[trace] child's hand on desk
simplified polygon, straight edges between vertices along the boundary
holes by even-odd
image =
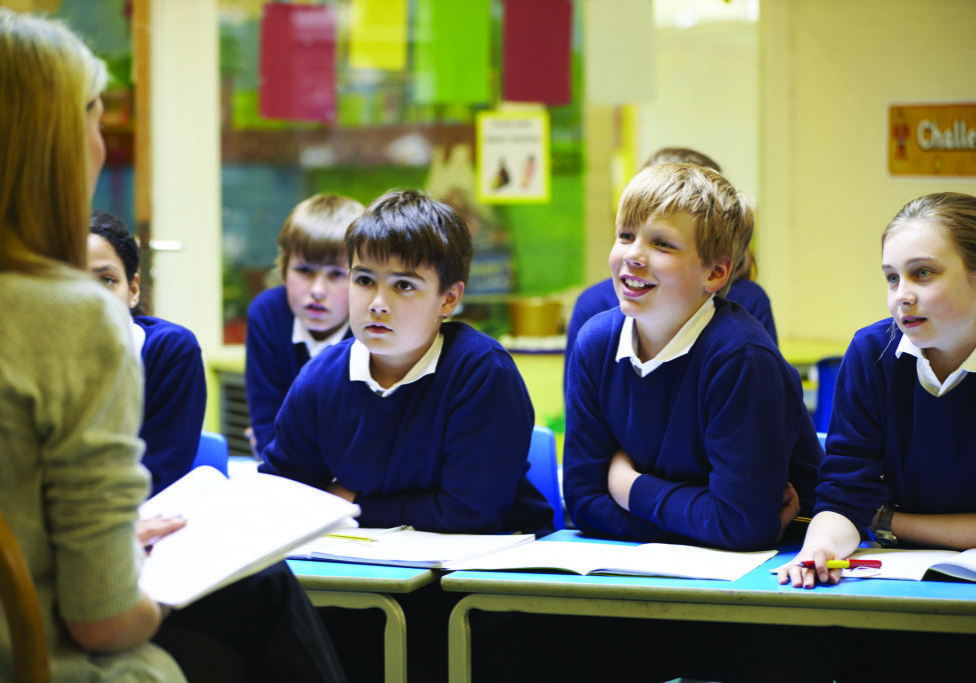
[[[793,486],[788,482],[786,488],[783,493],[781,507],[779,511],[780,527],[780,531],[775,540],[779,541],[788,526],[800,511],[800,504],[798,496]]]
[[[327,492],[342,498],[348,502],[353,503],[356,495],[356,492],[346,489],[338,480],[334,480],[325,489]]]
[[[608,472],[608,490],[614,501],[622,508],[629,511],[629,496],[633,483],[641,475],[634,467],[633,462],[623,450],[619,450],[612,457]]]

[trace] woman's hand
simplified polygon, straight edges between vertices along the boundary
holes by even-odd
[[[138,520],[135,524],[135,529],[136,537],[140,545],[149,553],[153,545],[160,539],[182,528],[186,525],[186,520],[181,517],[156,517]]]

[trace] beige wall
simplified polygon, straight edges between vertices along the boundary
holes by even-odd
[[[780,336],[848,341],[856,329],[887,315],[884,285],[880,273],[880,232],[905,201],[919,195],[948,190],[976,194],[976,179],[889,178],[886,169],[887,106],[891,103],[976,102],[976,39],[976,3],[971,0],[814,0],[763,0],[760,11],[760,222],[762,234],[758,247],[762,284],[770,291]]]

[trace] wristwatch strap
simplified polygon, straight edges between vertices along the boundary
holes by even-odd
[[[893,514],[897,511],[897,506],[885,504],[879,516],[875,533],[875,539],[882,547],[890,547],[896,545],[898,541],[897,537],[892,533],[891,527]]]

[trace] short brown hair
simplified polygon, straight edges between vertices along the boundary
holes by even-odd
[[[896,231],[911,221],[924,220],[935,222],[945,228],[950,238],[959,252],[966,269],[971,272],[976,272],[976,197],[964,193],[944,192],[921,196],[908,202],[887,225],[882,236],[882,248],[889,235]]]
[[[339,264],[345,257],[345,233],[347,228],[364,210],[363,205],[356,200],[334,194],[320,193],[306,199],[296,205],[285,221],[277,238],[278,252],[276,264],[284,279],[291,255],[296,254],[310,263]]]
[[[472,240],[466,222],[449,204],[432,198],[420,190],[390,191],[372,202],[365,212],[351,224],[346,234],[346,243],[350,266],[354,256],[364,254],[382,261],[395,256],[412,268],[424,263],[436,270],[439,280],[439,292],[443,293],[456,282],[467,283],[473,252]]]
[[[733,187],[722,175],[707,167],[686,163],[666,163],[650,166],[639,171],[624,189],[617,213],[617,227],[643,225],[649,220],[656,217],[668,218],[678,213],[688,213],[696,225],[696,245],[699,257],[705,265],[715,264],[723,255],[728,255],[732,262],[732,274],[739,267],[750,241],[754,226],[754,214],[750,202]],[[724,294],[731,282],[732,277],[719,294]]]

